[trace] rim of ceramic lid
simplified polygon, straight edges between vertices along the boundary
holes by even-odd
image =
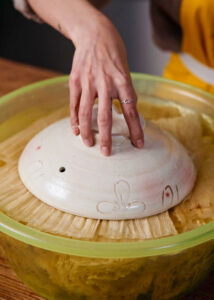
[[[21,179],[26,188],[35,196],[43,202],[62,211],[86,218],[108,220],[124,220],[141,218],[159,214],[177,205],[190,193],[195,184],[196,176],[196,171],[191,158],[185,148],[169,134],[148,122],[145,132],[145,150],[138,150],[132,146],[123,129],[125,122],[122,115],[113,108],[113,123],[112,130],[122,135],[120,137],[116,136],[117,142],[123,135],[123,142],[116,147],[113,141],[112,150],[112,156],[105,160],[100,153],[98,144],[88,150],[83,144],[80,138],[75,137],[71,134],[69,117],[56,121],[41,131],[30,140],[24,149],[19,159],[18,166],[18,171]],[[148,188],[148,181],[150,186],[156,184],[160,191]],[[61,160],[66,172],[60,175]],[[93,112],[93,119],[96,120],[97,108]],[[121,127],[114,125],[117,120]],[[105,169],[105,177],[100,175]],[[160,183],[160,169],[162,174]],[[56,140],[59,147],[55,146]],[[157,150],[160,155],[155,155]],[[96,129],[97,123],[93,123]],[[127,151],[125,157],[123,151]],[[80,158],[77,163],[76,157]]]
[[[12,219],[0,211],[0,231],[5,234],[24,243],[40,248],[51,251],[70,255],[95,258],[131,258],[144,257],[169,254],[170,255],[212,240],[214,239],[214,221],[190,231],[180,234],[155,240],[123,242],[97,242],[77,240],[66,237],[61,237],[46,233],[22,224]],[[208,93],[204,91],[182,83],[171,80],[167,80],[158,76],[148,75],[137,73],[132,73],[132,80],[141,79],[145,81],[154,81],[162,83],[167,83],[181,89],[181,88],[185,88],[191,93],[195,92],[201,95],[198,100],[203,100],[203,96],[211,99],[205,102],[213,106],[211,103],[214,99],[214,95]],[[7,101],[11,100],[15,97],[38,88],[47,86],[58,83],[66,83],[68,80],[68,76],[64,76],[56,78],[42,81],[38,83],[32,84],[18,90],[10,93],[0,98],[0,105]]]

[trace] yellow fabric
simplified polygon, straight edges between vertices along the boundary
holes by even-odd
[[[214,93],[214,86],[211,85],[201,80],[189,71],[185,66],[177,54],[172,54],[170,58],[169,62],[166,66],[163,74],[166,78],[183,82],[189,84],[207,91],[211,93]]]
[[[188,0],[183,0],[181,5],[180,18],[183,35],[181,48],[182,52],[189,53],[196,59],[202,63],[210,67],[214,68],[214,0],[196,0],[192,1]],[[168,78],[181,81],[195,86],[203,89],[210,92],[214,93],[214,87],[202,81],[189,71],[184,65],[177,54],[172,54],[169,62],[164,71],[164,76]]]
[[[194,57],[203,63],[210,67],[214,68],[214,0],[192,0],[194,1],[187,0],[183,0],[182,2],[180,14],[180,20],[183,34],[182,41],[182,51],[189,53]]]

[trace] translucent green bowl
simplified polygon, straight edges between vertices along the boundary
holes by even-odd
[[[10,264],[23,282],[39,294],[49,299],[65,300],[76,299],[128,299],[153,299],[157,300],[176,299],[196,286],[209,272],[213,266],[214,260],[214,221],[188,232],[171,237],[149,241],[129,242],[122,243],[116,242],[92,242],[75,240],[44,233],[19,223],[0,212],[0,235],[2,249]],[[48,80],[25,87],[0,98],[0,142],[24,128],[43,115],[57,108],[68,104],[68,97],[69,93],[67,81],[68,77],[61,77],[56,79]],[[187,85],[157,77],[140,74],[132,74],[133,82],[139,98],[164,104],[178,104],[199,112],[214,118],[214,96],[200,90]],[[14,126],[9,126],[11,120],[21,120]],[[34,109],[33,116],[28,112]]]

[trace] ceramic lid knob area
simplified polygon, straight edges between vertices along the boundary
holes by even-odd
[[[195,183],[196,173],[192,160],[185,149],[175,138],[148,121],[144,129],[145,139],[145,145],[143,149],[137,149],[131,144],[127,127],[122,114],[113,109],[112,150],[112,155],[106,158],[100,153],[97,121],[97,107],[95,107],[93,113],[92,128],[95,135],[95,146],[89,148],[84,145],[80,136],[74,136],[71,131],[69,118],[63,119],[49,126],[36,135],[26,146],[19,160],[19,174],[24,184],[29,190],[33,194],[42,201],[57,209],[77,215],[90,218],[115,220],[140,218],[160,213],[178,204],[190,193]]]

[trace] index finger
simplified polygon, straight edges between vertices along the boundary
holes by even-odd
[[[103,89],[101,92],[98,92],[99,101],[98,104],[98,122],[100,141],[100,147],[101,151],[104,156],[109,156],[111,153],[112,141],[111,137],[112,121],[112,113],[111,108],[112,104],[111,102],[111,98],[108,92]]]

